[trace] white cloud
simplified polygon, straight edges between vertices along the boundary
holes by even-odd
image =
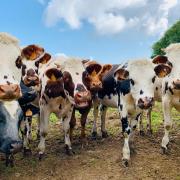
[[[83,26],[84,22],[88,22],[89,24],[93,25],[98,33],[102,35],[110,34],[117,34],[127,29],[131,29],[133,27],[137,27],[143,31],[147,32],[150,35],[160,35],[168,28],[169,24],[169,12],[175,7],[180,4],[177,0],[163,0],[159,1],[141,0],[125,0],[127,1],[119,0],[59,0],[49,0],[48,4],[45,11],[45,22],[48,27],[54,26],[58,23],[64,22],[68,24],[71,29],[78,29]],[[46,0],[38,0],[43,2]]]

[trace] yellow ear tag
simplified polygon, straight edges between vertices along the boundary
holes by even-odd
[[[161,71],[160,73],[160,77],[165,77],[166,76],[166,72],[165,71]]]
[[[52,74],[50,79],[53,81],[56,81],[56,78],[54,74]]]
[[[30,57],[31,61],[32,60],[36,59],[36,54],[37,53],[33,52]]]
[[[94,70],[91,75],[93,76],[97,76],[95,75],[97,74],[95,70]]]
[[[32,111],[29,109],[28,109],[25,114],[27,115],[25,116],[32,116]]]

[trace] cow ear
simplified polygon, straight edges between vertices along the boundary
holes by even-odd
[[[110,64],[106,64],[104,65],[103,65],[101,73],[101,77],[102,77],[106,74],[112,69],[112,65]]]
[[[16,66],[16,67],[20,69],[22,65],[22,57],[20,56],[19,55],[15,62]]]
[[[100,64],[96,63],[93,63],[91,64],[86,67],[86,71],[90,74],[94,72],[95,73],[97,74],[98,73],[101,71],[102,67]]]
[[[120,81],[123,80],[128,79],[129,75],[129,72],[126,70],[122,68],[121,69],[117,69],[114,74],[115,79]]]
[[[83,59],[82,62],[83,66],[84,65],[91,60],[87,59]]]
[[[42,64],[46,64],[49,60],[50,62],[51,56],[51,55],[47,53],[46,52],[42,58],[40,58],[39,63]]]
[[[158,65],[154,68],[154,70],[155,72],[158,77],[161,78],[167,76],[169,73],[170,75],[170,73],[172,69],[172,67],[164,64],[160,64]]]
[[[34,45],[30,45],[26,47],[22,50],[22,54],[26,59],[30,60],[34,60],[38,58],[38,57],[44,53],[44,48],[41,47],[37,45],[32,44]]]
[[[52,69],[48,69],[46,72],[46,75],[49,79],[50,81],[54,81],[54,82],[58,80],[58,79],[63,77],[63,76],[62,72],[55,68],[50,68]]]
[[[153,58],[152,62],[155,64],[165,64],[169,61],[168,60],[167,56],[159,55],[157,55],[157,56]]]

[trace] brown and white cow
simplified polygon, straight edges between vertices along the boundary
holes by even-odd
[[[123,158],[123,163],[126,167],[130,158],[130,151],[129,142],[133,140],[133,131],[136,127],[141,114],[144,109],[150,108],[153,104],[154,92],[154,88],[153,79],[156,74],[160,76],[161,72],[165,72],[169,71],[169,67],[161,65],[155,66],[151,61],[144,59],[130,61],[123,65],[113,65],[112,69],[104,76],[102,81],[103,89],[98,92],[98,98],[101,104],[101,132],[106,132],[105,125],[105,118],[108,107],[113,107],[118,108],[122,125],[122,130],[124,135]],[[94,107],[94,111],[98,111],[98,109]],[[93,127],[93,131],[97,129]],[[97,115],[97,112],[93,114]],[[94,117],[95,120],[98,117]],[[141,76],[143,72],[143,77]]]
[[[161,146],[164,154],[165,153],[166,153],[168,149],[169,137],[169,131],[172,125],[171,111],[173,107],[178,111],[180,112],[180,63],[179,59],[180,55],[180,43],[174,43],[176,44],[171,44],[164,50],[166,54],[165,56],[160,56],[160,55],[154,58],[153,62],[159,64],[169,64],[170,68],[172,69],[169,75],[162,79],[162,103],[164,119],[164,124],[165,132],[164,136],[162,140]]]
[[[82,59],[72,58],[56,57],[53,61],[48,64],[43,75],[41,79],[42,83],[41,93],[40,100],[40,137],[39,150],[40,158],[44,154],[45,146],[45,138],[47,134],[48,128],[49,116],[53,111],[57,115],[59,119],[62,119],[63,123],[63,127],[65,134],[65,145],[67,153],[72,153],[72,150],[70,138],[70,133],[72,133],[73,128],[75,124],[75,109],[79,110],[82,115],[81,120],[82,129],[81,133],[81,137],[84,138],[85,134],[85,124],[88,113],[91,107],[91,93],[87,90],[82,81],[82,75],[85,69],[81,60]],[[71,126],[71,132],[69,131]]]
[[[21,83],[20,83],[22,91],[23,96],[19,99],[19,102],[24,113],[25,123],[22,127],[22,131],[24,142],[24,153],[26,154],[30,152],[29,145],[29,140],[31,140],[31,128],[32,116],[37,114],[38,118],[38,124],[39,122],[39,101],[40,77],[39,77],[41,72],[46,64],[51,60],[51,55],[45,52],[44,48],[41,47],[33,44],[34,45],[29,45],[21,49],[21,55],[17,58],[15,63],[17,68],[18,68],[21,73]]]

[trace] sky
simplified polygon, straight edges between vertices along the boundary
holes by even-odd
[[[129,60],[139,58],[149,58],[152,53],[152,44],[161,38],[166,30],[178,20],[180,19],[180,0],[1,0],[0,5],[0,31],[10,33],[18,38],[21,46],[32,44],[38,44],[46,49],[46,51],[53,55],[58,54],[64,54],[68,56],[79,57],[87,59],[94,59],[103,63],[120,63]]]

